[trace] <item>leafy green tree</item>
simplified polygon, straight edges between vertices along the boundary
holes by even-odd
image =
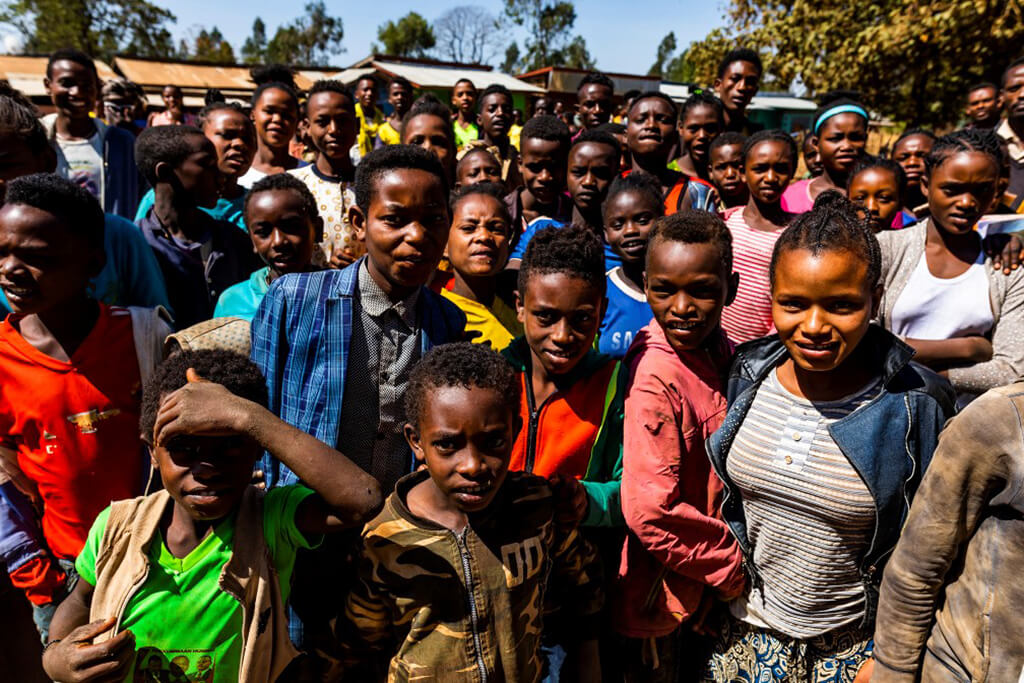
[[[14,27],[24,38],[24,48],[26,52],[46,53],[64,47],[74,47],[96,57],[109,61],[117,53],[142,57],[160,57],[175,53],[173,40],[167,25],[177,20],[174,14],[145,0],[7,0],[0,3],[0,23]]]
[[[327,65],[330,57],[343,51],[341,43],[344,34],[342,18],[330,16],[327,12],[325,4],[322,0],[316,0],[305,5],[305,15],[296,19],[289,24],[279,27],[267,45],[265,57],[269,62],[315,66]]]
[[[226,41],[217,27],[213,27],[209,32],[203,28],[195,38],[191,59],[223,64],[231,64],[235,62],[234,50],[228,41]]]
[[[520,52],[517,42],[513,42],[507,46],[504,58],[499,68],[503,73],[512,73],[516,71],[520,58]]]
[[[410,12],[405,16],[401,18],[396,22],[390,20],[378,28],[378,38],[383,46],[383,50],[386,54],[403,57],[422,57],[436,45],[436,39],[433,29],[424,17],[416,12]],[[374,51],[378,52],[380,46],[374,45]]]
[[[566,0],[555,1],[543,0],[505,0],[505,16],[515,24],[525,28],[528,36],[524,45],[525,53],[516,63],[516,68],[527,71],[547,66],[565,66],[584,69],[593,69],[595,64],[582,37],[571,33],[576,17],[574,3]]]
[[[266,26],[260,17],[256,17],[253,23],[251,35],[246,40],[241,49],[241,54],[245,63],[254,64],[262,63],[266,61],[267,42],[266,31]]]
[[[652,76],[663,77],[665,69],[665,65],[677,47],[677,42],[674,32],[670,32],[662,39],[657,48],[655,61],[648,71],[648,75]]]
[[[996,80],[1005,64],[1021,52],[1024,42],[1021,31],[1022,7],[1019,1],[977,0],[816,0],[730,0],[727,6],[727,27],[713,31],[688,52],[702,82],[712,82],[718,61],[726,50],[739,44],[760,50],[768,79],[783,89],[799,81],[814,95],[837,89],[857,90],[873,110],[908,124],[941,126],[957,121],[966,87],[975,80]]]

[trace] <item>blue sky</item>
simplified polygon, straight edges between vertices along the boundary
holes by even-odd
[[[577,19],[574,30],[583,36],[600,69],[625,73],[645,73],[654,60],[657,45],[667,32],[674,31],[681,48],[723,23],[721,5],[717,2],[696,2],[684,0],[651,0],[634,7],[629,0],[576,0]],[[300,13],[304,1],[252,0],[245,2],[211,2],[207,0],[153,0],[177,14],[178,20],[172,30],[177,38],[199,28],[217,26],[238,52],[245,39],[250,33],[253,19],[258,15],[266,24],[270,36],[279,24],[288,22]],[[337,0],[326,0],[328,12],[343,19],[345,34],[343,45],[346,51],[334,57],[335,66],[346,66],[368,54],[379,25],[390,19],[397,19],[413,8],[431,22],[449,8],[458,5],[479,5],[498,15],[503,5],[502,0],[419,0],[415,3],[341,2]]]

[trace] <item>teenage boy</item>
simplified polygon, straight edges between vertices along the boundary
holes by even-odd
[[[106,259],[102,271],[90,281],[94,296],[97,300],[110,305],[153,307],[161,306],[170,310],[167,293],[159,266],[147,242],[134,224],[126,219],[109,213],[104,215],[104,248]],[[45,130],[36,115],[35,109],[23,95],[14,89],[0,85],[0,149],[5,150],[4,161],[0,165],[0,199],[2,199],[6,183],[16,178],[37,173],[53,173],[56,166],[56,154],[49,145]],[[0,292],[0,317],[11,310]]]
[[[622,491],[622,510],[629,530],[616,581],[614,616],[617,631],[628,638],[623,658],[627,681],[668,682],[687,680],[687,656],[695,656],[700,647],[688,623],[703,617],[702,610],[714,597],[731,598],[738,596],[745,584],[740,548],[720,515],[722,485],[713,472],[704,449],[705,440],[719,427],[726,413],[723,379],[729,368],[730,348],[719,323],[723,309],[736,294],[737,276],[732,271],[731,234],[720,218],[705,212],[688,212],[658,219],[649,239],[644,280],[646,297],[655,318],[639,333],[624,361],[629,368],[630,386],[625,404]]]
[[[221,294],[214,312],[214,318],[231,316],[251,321],[271,283],[281,275],[316,270],[311,261],[323,234],[323,221],[318,212],[316,200],[304,183],[289,173],[269,175],[256,182],[250,190],[245,204],[246,220],[253,250],[266,265],[253,273],[247,281],[235,284]]]
[[[339,80],[319,80],[311,87],[306,103],[306,127],[309,138],[317,153],[314,163],[288,172],[304,182],[316,199],[324,225],[325,237],[314,254],[314,265],[342,268],[355,261],[364,251],[356,236],[347,215],[356,201],[353,186],[355,170],[349,151],[356,140],[358,132],[357,105]]]
[[[225,351],[176,353],[161,365],[146,387],[138,426],[164,488],[145,497],[113,502],[96,518],[76,565],[81,579],[56,614],[43,663],[48,675],[59,681],[149,680],[155,659],[163,674],[155,680],[188,681],[190,660],[211,665],[219,680],[276,681],[298,653],[288,639],[285,613],[297,551],[319,545],[323,536],[356,526],[380,507],[381,493],[375,482],[334,449],[280,420],[266,409],[266,385],[258,370],[244,357]],[[264,449],[289,464],[311,487],[295,485],[264,492],[252,483],[252,467]]]
[[[713,84],[713,89],[723,104],[725,116],[725,131],[739,132],[748,135],[763,129],[763,125],[752,122],[747,118],[746,110],[753,98],[758,92],[763,71],[761,59],[755,51],[748,48],[737,48],[727,53],[720,62],[716,78]]]
[[[94,116],[99,88],[99,80],[95,64],[88,56],[78,50],[62,49],[51,54],[47,63],[44,85],[57,112],[42,118],[49,138],[58,155],[57,172],[89,190],[100,202],[105,212],[132,219],[141,193],[138,170],[133,154],[135,139],[127,130],[110,126]]]
[[[476,123],[477,119],[477,89],[471,80],[463,78],[456,82],[452,92],[451,103],[456,115],[452,123],[455,136],[456,149],[460,150],[471,142],[479,138],[479,129]]]
[[[572,204],[566,193],[566,165],[570,142],[569,128],[554,116],[532,117],[523,128],[521,139],[522,148],[517,166],[524,185],[514,188],[507,196],[506,201],[516,236],[526,231],[531,223],[542,217],[561,223],[567,222],[571,218]]]
[[[396,77],[390,81],[387,87],[388,103],[392,106],[392,111],[378,130],[374,146],[378,147],[391,144],[399,144],[401,140],[402,119],[409,110],[413,102],[413,88],[410,82],[402,77]]]
[[[382,512],[364,528],[360,581],[348,598],[346,626],[353,636],[347,643],[354,670],[360,665],[368,671],[352,680],[407,680],[413,677],[441,681],[470,680],[539,681],[544,673],[540,649],[542,629],[548,625],[539,607],[550,584],[559,586],[559,600],[573,624],[581,680],[589,680],[597,659],[595,638],[602,600],[601,582],[595,555],[576,530],[556,524],[553,489],[544,479],[521,472],[508,473],[510,453],[519,424],[520,401],[516,375],[500,356],[480,345],[458,343],[431,350],[414,369],[406,399],[406,438],[423,469],[401,479]],[[438,608],[442,605],[462,605],[461,609]]]
[[[1017,197],[1024,196],[1024,56],[1013,61],[1003,73],[1001,97],[1006,117],[995,132],[1006,142],[1010,160],[1010,182],[1007,191]]]
[[[577,102],[576,109],[579,115],[583,130],[588,130],[609,122],[613,113],[614,83],[609,77],[602,73],[589,73],[582,78],[577,91]]]
[[[371,76],[367,75],[358,80],[355,87],[355,94],[356,98],[355,111],[359,124],[357,141],[360,157],[367,155],[373,148],[379,129],[385,122],[385,117],[382,111],[376,105],[378,97],[378,86],[376,80]]]
[[[73,561],[82,548],[91,522],[110,500],[136,496],[144,489],[149,471],[137,440],[140,386],[159,360],[163,339],[170,331],[153,310],[114,308],[100,303],[90,294],[89,281],[101,271],[104,261],[104,215],[97,201],[86,190],[56,174],[35,174],[8,182],[5,202],[0,211],[0,284],[14,312],[0,326],[0,521],[0,556],[15,586],[24,591],[34,608],[37,627],[44,638],[55,608],[73,579]]]
[[[508,187],[518,187],[523,183],[518,168],[518,151],[512,146],[508,136],[513,120],[514,103],[511,92],[502,85],[492,84],[485,89],[479,98],[477,121],[481,132],[480,139],[474,144],[486,147],[498,159],[502,166],[502,178]]]
[[[999,89],[994,83],[982,82],[969,87],[966,96],[965,115],[969,120],[966,127],[988,129],[994,129],[1000,124],[1000,113],[1002,106]]]
[[[199,129],[184,125],[146,128],[137,139],[136,158],[139,167],[154,190],[155,204],[148,214],[137,223],[155,255],[162,271],[174,312],[176,327],[182,329],[211,317],[217,300],[222,292],[230,286],[247,278],[259,265],[246,236],[235,224],[213,218],[199,208],[216,205],[218,186],[217,156],[212,144]]]

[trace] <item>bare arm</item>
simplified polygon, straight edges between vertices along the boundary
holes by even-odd
[[[379,510],[383,499],[380,487],[376,480],[339,452],[316,438],[285,422],[261,405],[235,395],[221,385],[203,380],[189,368],[189,383],[169,395],[162,404],[156,420],[154,437],[157,444],[176,434],[242,434],[248,436],[287,466],[320,496],[323,505],[311,503],[301,505],[295,521],[299,530],[306,534],[329,533],[360,524]]]
[[[983,336],[970,336],[944,340],[924,340],[908,338],[903,340],[915,349],[914,360],[934,369],[940,370],[957,365],[967,365],[984,362],[991,360],[993,351],[992,343]]]

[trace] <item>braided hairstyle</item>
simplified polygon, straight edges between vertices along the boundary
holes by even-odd
[[[929,177],[934,170],[950,157],[960,152],[979,152],[990,156],[998,168],[1002,168],[1004,152],[999,138],[994,131],[975,128],[968,128],[958,130],[937,139],[925,161]]]
[[[811,211],[798,216],[781,235],[775,245],[770,265],[770,281],[774,287],[777,264],[783,252],[804,249],[816,255],[826,251],[848,251],[867,265],[866,279],[872,288],[881,276],[881,252],[879,244],[867,223],[859,218],[855,207],[847,198],[837,191],[825,191],[818,196]]]

